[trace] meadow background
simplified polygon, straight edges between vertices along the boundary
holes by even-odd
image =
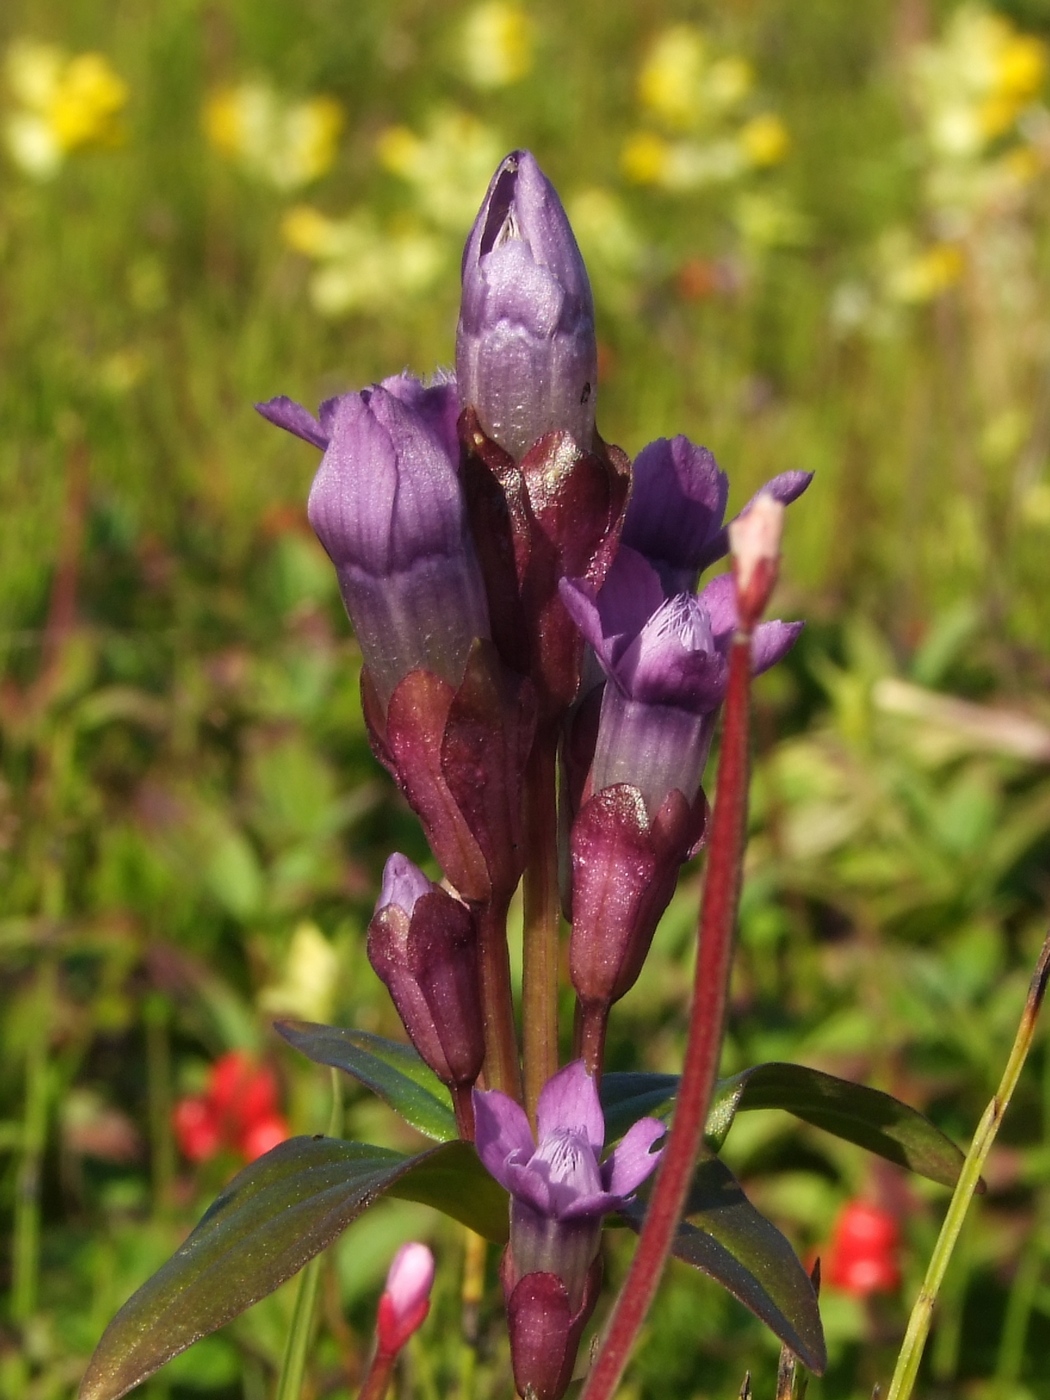
[[[68,1397],[114,1309],[168,1255],[238,1163],[232,1147],[191,1162],[172,1114],[233,1048],[273,1067],[290,1127],[320,1132],[329,1117],[329,1081],[272,1035],[271,1018],[284,1013],[401,1035],[362,938],[389,850],[427,855],[414,821],[370,756],[356,698],[358,653],[303,507],[316,455],[256,417],[251,403],[281,392],[313,404],[406,367],[421,373],[452,361],[460,248],[490,173],[507,149],[530,146],[561,192],[592,271],[601,347],[600,429],[629,451],[678,431],[708,445],[731,475],[733,507],[775,471],[803,466],[818,475],[790,516],[777,614],[809,619],[800,646],[758,689],[753,830],[725,1069],[790,1058],[897,1092],[965,1144],[998,1080],[1047,918],[1050,844],[1050,100],[1046,0],[957,5],[926,0],[484,4],[404,0],[5,0],[0,108],[0,1183],[0,1394],[8,1400]],[[1027,1069],[949,1280],[924,1370],[923,1396],[1001,1400],[1050,1397],[1050,1058],[1042,1040]],[[842,1207],[865,1199],[899,1221],[901,1287],[870,1295],[825,1288],[831,1367],[812,1397],[860,1400],[886,1379],[947,1195],[773,1112],[740,1118],[725,1149],[729,1163],[806,1259],[828,1249]],[[434,1308],[399,1377],[404,1397],[510,1394],[493,1257],[474,1350],[461,1339],[464,1243],[459,1229],[421,1208],[389,1204],[360,1220],[328,1255],[308,1395],[354,1395],[383,1276],[398,1242],[425,1237],[439,1258]],[[750,1367],[757,1395],[772,1395],[773,1339],[716,1286],[674,1270],[665,1285],[623,1395],[733,1398]],[[612,1016],[611,1066],[673,1070],[680,1064],[697,892],[694,872],[668,912],[642,980]],[[147,1383],[149,1400],[263,1400],[271,1387],[292,1305],[287,1287]],[[344,1133],[399,1146],[409,1132],[347,1082]]]

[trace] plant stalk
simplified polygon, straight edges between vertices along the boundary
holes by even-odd
[[[314,1256],[300,1275],[291,1323],[275,1392],[275,1400],[300,1400],[309,1347],[312,1339],[317,1296],[324,1254]],[[338,1073],[333,1069],[330,1073],[332,1089],[332,1102],[327,1136],[340,1137],[342,1128],[342,1099]]]
[[[522,1086],[511,984],[507,926],[508,900],[502,896],[478,908],[482,1009],[485,1049],[484,1073],[487,1087],[501,1090],[521,1103]]]
[[[548,730],[537,734],[526,772],[525,805],[525,833],[526,863],[523,888],[524,916],[523,949],[523,1025],[525,1106],[533,1123],[540,1090],[558,1069],[558,1020],[557,1016],[560,910],[557,841],[556,765],[557,742],[555,733]]]
[[[658,1286],[687,1197],[718,1069],[732,959],[745,835],[749,776],[748,730],[751,660],[751,633],[737,634],[733,641],[708,861],[699,922],[699,942],[692,1009],[684,1064],[673,1121],[634,1258],[606,1326],[604,1340],[582,1393],[581,1400],[611,1400]]]
[[[915,1384],[937,1297],[972,1198],[979,1186],[983,1167],[996,1136],[1031,1046],[1039,1012],[1050,973],[1050,936],[1049,932],[1041,950],[1018,1029],[998,1090],[983,1114],[964,1163],[927,1270],[923,1284],[912,1310],[886,1400],[908,1400]]]
[[[48,1053],[56,986],[56,968],[53,955],[47,953],[38,977],[30,1040],[26,1053],[24,1110],[21,1159],[16,1179],[12,1250],[11,1319],[18,1326],[25,1324],[35,1313],[37,1304],[41,1223],[41,1167],[46,1144],[49,1076]]]

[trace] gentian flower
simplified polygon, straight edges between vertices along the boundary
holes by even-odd
[[[531,1388],[541,1400],[557,1400],[570,1380],[579,1337],[596,1300],[600,1264],[598,1260],[603,1216],[619,1209],[656,1168],[660,1154],[651,1150],[667,1129],[658,1119],[644,1118],[635,1123],[604,1163],[599,1161],[606,1131],[595,1082],[579,1060],[554,1075],[542,1089],[537,1104],[537,1142],[522,1107],[500,1091],[474,1091],[477,1151],[484,1166],[511,1195],[510,1239],[502,1270],[516,1383],[521,1395]]]
[[[558,196],[529,151],[517,151],[507,156],[496,172],[465,247],[462,272],[463,292],[457,339],[456,364],[461,404],[475,410],[484,433],[517,460],[541,436],[556,430],[568,431],[582,451],[590,451],[594,434],[597,357],[592,294],[582,257]]]
[[[633,465],[633,483],[622,535],[623,543],[644,556],[656,571],[667,596],[695,592],[700,573],[729,552],[728,526],[723,523],[728,494],[728,479],[706,447],[696,446],[681,434],[673,439],[658,439],[641,450]],[[812,473],[796,470],[778,474],[761,489],[786,506],[803,493],[812,478]],[[744,507],[737,518],[748,513],[757,496]]]
[[[473,640],[490,635],[484,589],[467,525],[458,474],[459,452],[455,424],[458,409],[455,386],[450,381],[427,387],[406,374],[359,392],[323,402],[317,417],[285,397],[257,406],[264,417],[325,451],[308,500],[309,519],[336,568],[342,595],[359,641],[367,669],[383,707],[401,679],[414,669],[428,670],[454,686],[460,682]]]
[[[468,1090],[479,1074],[484,1056],[483,1028],[479,1000],[479,978],[476,923],[472,910],[430,880],[407,857],[395,853],[386,862],[380,896],[368,932],[367,953],[372,966],[389,991],[407,1032],[422,1059],[453,1090]]]
[[[592,793],[622,782],[638,787],[652,816],[669,792],[677,788],[690,803],[696,797],[728,676],[727,655],[737,623],[733,578],[728,573],[712,580],[698,596],[683,592],[666,598],[657,570],[635,550],[622,546],[601,591],[568,579],[561,584],[561,597],[599,661],[610,683],[605,688],[589,785]],[[803,624],[772,622],[758,626],[753,643],[754,672],[766,671],[790,649]]]

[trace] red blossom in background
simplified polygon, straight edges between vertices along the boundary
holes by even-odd
[[[824,1277],[828,1285],[855,1296],[864,1297],[877,1292],[893,1292],[899,1287],[901,1280],[899,1261],[900,1230],[896,1218],[885,1209],[859,1201],[853,1201],[846,1205],[837,1220],[827,1254]]]
[[[279,1110],[279,1093],[276,1077],[269,1067],[258,1063],[244,1052],[235,1050],[223,1055],[212,1065],[204,1094],[184,1097],[176,1103],[173,1113],[173,1126],[177,1142],[184,1156],[194,1163],[209,1160],[225,1149],[232,1150],[250,1163],[290,1136],[287,1122]]]

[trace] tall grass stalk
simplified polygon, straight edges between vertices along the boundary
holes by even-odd
[[[1040,953],[1016,1036],[998,1090],[986,1109],[973,1139],[926,1272],[924,1282],[913,1308],[886,1400],[908,1400],[912,1392],[929,1332],[936,1300],[973,1196],[980,1186],[982,1169],[995,1139],[1032,1044],[1038,1016],[1050,974],[1050,937],[1048,933]]]

